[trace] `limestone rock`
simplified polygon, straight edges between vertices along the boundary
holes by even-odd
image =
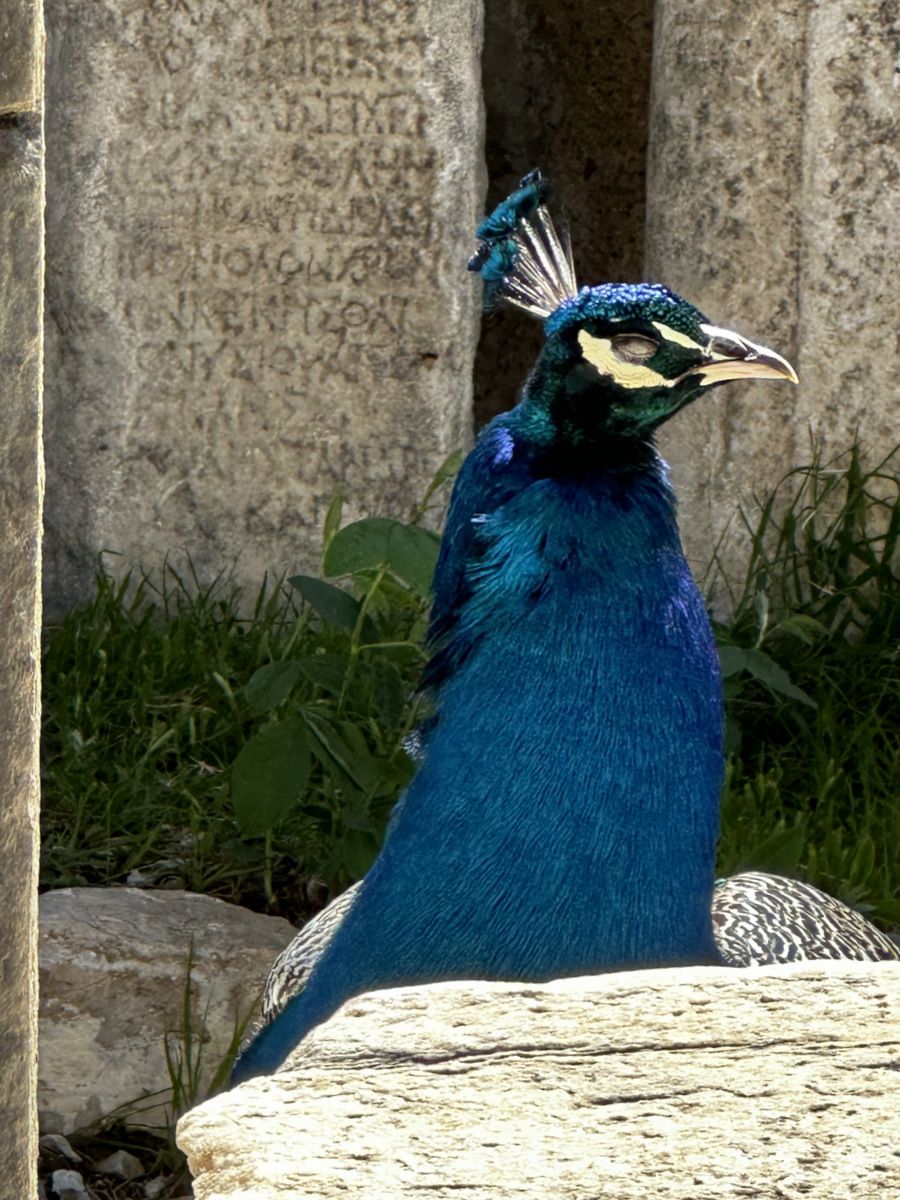
[[[344,484],[354,515],[405,515],[445,456],[468,440],[479,292],[465,268],[473,223],[481,205],[480,3],[471,0],[280,0],[223,7],[221,0],[159,5],[150,0],[95,9],[79,0],[48,0],[48,109],[47,538],[48,606],[64,610],[90,586],[97,552],[111,549],[152,566],[186,551],[207,580],[238,558],[237,577],[257,588],[267,568],[302,570],[318,559],[322,521],[334,489]]]
[[[44,1134],[39,1139],[39,1151],[42,1161],[46,1160],[50,1165],[50,1169],[56,1169],[63,1163],[78,1163],[82,1161],[81,1156],[74,1149],[64,1136],[57,1134]]]
[[[51,1185],[52,1193],[56,1200],[92,1200],[91,1194],[87,1191],[81,1174],[73,1170],[61,1169],[53,1172],[51,1178]]]
[[[145,1174],[144,1167],[138,1158],[125,1150],[119,1149],[102,1160],[96,1167],[97,1171],[124,1181],[131,1181]]]
[[[900,964],[822,962],[765,968],[695,968],[632,972],[534,985],[462,982],[372,993],[351,1001],[303,1042],[282,1073],[255,1080],[205,1103],[182,1118],[177,1136],[194,1174],[196,1200],[404,1196],[458,1197],[463,1190],[479,1196],[622,1200],[727,1200],[750,1196],[763,1200],[808,1195],[820,1200],[885,1197],[900,1179]]]
[[[205,1018],[209,1041],[202,1047],[207,1081],[227,1049],[235,1023],[253,1007],[270,964],[295,931],[287,921],[254,913],[206,896],[180,891],[153,892],[126,888],[53,890],[40,897],[40,1022],[39,1110],[42,1132],[68,1133],[142,1097],[152,1095],[131,1118],[143,1124],[163,1124],[170,1085],[164,1054],[164,1035],[179,1032],[188,955],[193,944],[192,986],[195,1029],[200,1029]]]

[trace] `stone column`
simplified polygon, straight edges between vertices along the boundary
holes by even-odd
[[[237,561],[239,577],[255,588],[266,571],[309,567],[317,554],[324,511],[336,487],[345,488],[352,513],[405,514],[445,455],[470,438],[471,378],[480,290],[464,268],[482,201],[480,69],[481,17],[479,0],[267,0],[249,5],[220,0],[87,5],[80,0],[48,0],[48,406],[47,597],[54,610],[68,605],[89,587],[97,553],[106,549],[153,566],[166,554],[189,555],[204,579]]]
[[[35,0],[0,0],[0,380],[0,611],[4,616],[0,647],[0,1019],[0,1190],[6,1197],[36,1196],[37,932],[40,541],[42,491],[41,424],[44,166],[42,139],[43,33],[40,4]]]
[[[849,446],[856,430],[871,458],[881,458],[899,441],[895,393],[900,361],[895,332],[900,322],[900,252],[898,142],[900,91],[895,85],[900,43],[897,9],[874,0],[835,0],[825,5],[793,0],[657,0],[648,174],[647,278],[665,282],[695,302],[717,324],[733,327],[789,356],[801,378],[800,390],[781,383],[728,388],[703,399],[667,426],[664,450],[671,459],[681,499],[683,531],[695,566],[704,567],[718,538],[725,532],[724,558],[730,575],[739,579],[748,543],[734,518],[739,503],[753,509],[752,496],[764,497],[789,468],[811,460],[811,433],[831,455]]]

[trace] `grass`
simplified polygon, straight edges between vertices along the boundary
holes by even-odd
[[[99,573],[93,600],[46,631],[44,653],[44,731],[41,884],[46,887],[122,884],[136,871],[147,883],[184,887],[295,918],[305,914],[310,900],[303,876],[324,876],[332,887],[342,883],[335,833],[309,812],[324,801],[322,779],[312,782],[304,804],[295,806],[279,824],[274,838],[244,835],[238,825],[230,791],[229,768],[260,721],[242,691],[259,669],[281,659],[289,645],[326,668],[333,665],[328,647],[340,645],[339,635],[315,627],[313,616],[279,583],[261,587],[250,616],[242,616],[240,590],[224,578],[205,588],[165,567],[158,578],[129,576],[119,583]],[[395,793],[406,775],[391,764],[405,726],[407,689],[414,684],[415,669],[387,676],[394,685],[393,739],[379,759]],[[327,685],[308,684],[309,699],[327,692]]]
[[[42,887],[138,883],[189,888],[298,921],[366,870],[377,852],[393,802],[412,772],[402,743],[417,717],[412,695],[422,663],[428,589],[439,539],[420,524],[433,498],[459,465],[453,456],[440,470],[407,524],[375,518],[341,527],[341,501],[337,498],[326,519],[323,571],[350,584],[347,589],[304,575],[261,585],[252,606],[226,575],[207,586],[166,566],[156,575],[132,573],[119,582],[99,571],[93,600],[45,630],[43,656]]]
[[[416,526],[422,506],[409,527],[372,520],[338,530],[340,515],[331,514],[325,549],[355,599],[350,616],[313,582],[263,584],[247,617],[245,600],[226,576],[207,587],[167,567],[117,583],[101,572],[92,601],[46,631],[44,650],[43,886],[125,883],[134,870],[151,882],[168,882],[297,919],[321,905],[325,885],[333,892],[364,872],[378,846],[391,805],[410,774],[401,740],[416,718],[409,697],[421,665],[425,606],[421,562],[406,552],[430,551],[423,531],[399,555],[383,539]],[[754,865],[804,877],[891,924],[900,923],[900,577],[900,498],[892,458],[867,472],[856,449],[838,463],[815,463],[792,472],[751,523],[753,553],[745,582],[732,597],[734,617],[716,627],[725,666],[730,749],[720,852],[722,874]],[[293,731],[304,741],[302,795],[273,795],[259,828],[240,802],[240,755],[250,779],[266,748]]]
[[[897,450],[873,469],[864,469],[857,447],[839,459],[799,468],[789,474],[752,524],[752,552],[746,580],[735,600],[734,617],[717,631],[723,643],[762,649],[814,703],[805,703],[778,694],[759,680],[747,676],[725,679],[733,746],[724,798],[720,863],[723,873],[756,864],[804,878],[893,925],[900,924],[900,483]]]

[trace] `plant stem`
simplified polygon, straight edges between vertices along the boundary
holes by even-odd
[[[276,900],[273,889],[272,880],[273,846],[272,830],[268,829],[265,836],[264,869],[263,878],[264,890],[267,906],[271,908],[275,907]]]
[[[369,608],[374,597],[381,585],[387,569],[383,564],[379,569],[371,585],[362,600],[356,623],[352,633],[349,654],[349,661],[343,682],[337,710],[338,717],[342,716],[349,690],[354,674],[361,647],[362,632]]]

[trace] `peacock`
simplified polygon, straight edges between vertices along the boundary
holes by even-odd
[[[516,406],[487,425],[457,476],[435,573],[424,688],[433,713],[417,734],[417,772],[393,811],[383,849],[365,878],[305,927],[274,967],[267,990],[266,1023],[235,1064],[234,1083],[276,1069],[306,1034],[349,998],[367,990],[452,979],[536,980],[650,966],[783,961],[802,957],[900,958],[898,948],[855,912],[807,886],[752,872],[715,884],[715,853],[724,765],[722,688],[717,652],[704,603],[684,558],[667,467],[653,444],[656,430],[679,410],[722,383],[737,379],[798,381],[792,366],[778,354],[714,323],[662,284],[576,285],[570,245],[550,218],[547,181],[534,171],[479,226],[471,268],[482,275],[488,308],[505,301],[543,320],[545,341]]]
[[[819,959],[845,959],[869,961],[900,960],[900,946],[865,919],[860,913],[807,883],[758,871],[747,871],[716,881],[712,899],[713,935],[721,963],[735,967],[758,966]],[[305,924],[273,963],[262,995],[262,1024],[273,1021],[293,997],[303,990],[306,980],[359,895],[362,882],[351,885]]]

